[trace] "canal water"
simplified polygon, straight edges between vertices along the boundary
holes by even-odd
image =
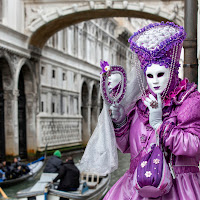
[[[110,187],[126,172],[129,167],[130,159],[130,155],[128,154],[123,154],[119,151],[118,150],[119,161],[119,165],[118,169],[111,174],[111,178]],[[32,186],[39,180],[40,176],[40,174],[38,174],[38,175],[24,182],[18,184],[14,186],[6,188],[2,188],[6,194],[9,198],[10,199],[16,199],[16,194],[19,190],[23,190],[24,189]],[[75,163],[79,162],[82,156],[82,153],[77,153],[73,155]],[[64,160],[65,155],[63,155],[62,159]]]

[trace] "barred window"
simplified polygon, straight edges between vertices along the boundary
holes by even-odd
[[[41,105],[41,112],[44,112],[44,102],[42,100]]]
[[[66,80],[66,74],[64,73],[62,74],[63,80]]]
[[[43,65],[41,68],[41,75],[44,75],[45,73],[45,67]]]
[[[55,70],[52,70],[52,78],[55,78],[56,75]]]
[[[55,103],[52,103],[52,113],[55,113]]]

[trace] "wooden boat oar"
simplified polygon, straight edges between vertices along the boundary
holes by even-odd
[[[48,194],[50,185],[48,182],[46,186],[45,185],[44,194],[44,200],[48,200],[48,196],[47,198]]]
[[[8,199],[7,195],[5,193],[1,187],[0,188],[0,192],[3,197],[3,198]]]

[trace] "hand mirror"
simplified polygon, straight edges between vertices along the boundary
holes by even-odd
[[[102,95],[104,100],[108,103],[111,104],[120,103],[124,96],[126,91],[126,82],[127,78],[126,77],[126,73],[123,67],[121,66],[109,66],[109,64],[105,61],[101,61],[100,64],[102,68],[101,77],[101,83],[100,81]]]

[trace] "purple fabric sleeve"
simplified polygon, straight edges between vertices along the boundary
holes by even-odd
[[[200,153],[200,111],[199,113],[200,107],[200,95],[197,96],[193,98],[190,98],[186,99],[183,103],[178,109],[176,116],[165,121],[161,127],[160,130],[160,134],[163,138],[164,145],[168,147],[169,147],[173,154],[176,155],[194,156]]]
[[[115,129],[116,140],[118,148],[121,152],[126,153],[130,153],[129,144],[129,132],[132,120],[135,113],[135,106],[127,115],[127,121],[123,126],[119,128],[115,128],[114,131]]]

